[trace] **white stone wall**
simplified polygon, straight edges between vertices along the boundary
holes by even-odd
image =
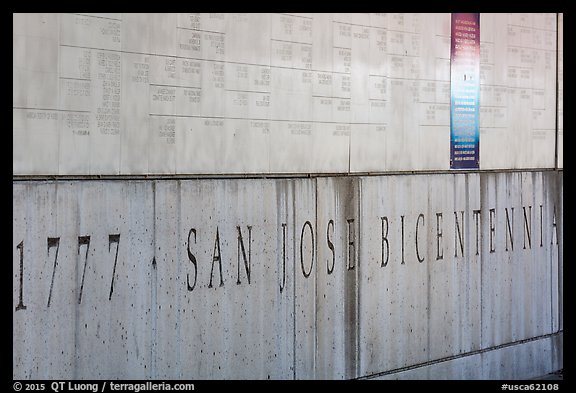
[[[450,14],[141,14],[13,14],[13,169],[15,175],[75,175],[352,173],[450,169]],[[563,56],[562,15],[533,13],[504,14],[480,14],[480,169],[554,168],[563,166]]]
[[[450,14],[71,14],[13,14],[13,379],[348,379],[353,378],[500,379],[532,377],[563,368],[563,14],[480,14],[480,170],[450,174]]]

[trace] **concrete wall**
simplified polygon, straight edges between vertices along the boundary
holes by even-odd
[[[288,379],[409,378],[523,378],[562,368],[563,302],[563,14],[480,14],[480,171],[450,174],[450,14],[125,14],[13,14],[13,377],[63,379],[225,378]]]
[[[199,379],[492,378],[526,378],[562,368],[563,171],[520,172],[271,179],[55,181],[15,181],[13,187],[13,378]]]
[[[557,113],[557,167],[563,168],[563,12],[558,15],[558,61],[557,59],[558,69],[557,74],[558,84]]]

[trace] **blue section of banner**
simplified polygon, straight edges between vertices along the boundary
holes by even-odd
[[[451,91],[450,114],[451,134],[450,165],[451,169],[479,169],[479,135],[480,71],[480,29],[478,13],[453,13],[451,21]]]

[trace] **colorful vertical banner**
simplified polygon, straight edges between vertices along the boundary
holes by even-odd
[[[451,93],[450,114],[451,134],[450,165],[451,169],[479,169],[479,138],[480,62],[480,13],[452,13],[451,20],[451,53],[450,57],[451,73]]]

